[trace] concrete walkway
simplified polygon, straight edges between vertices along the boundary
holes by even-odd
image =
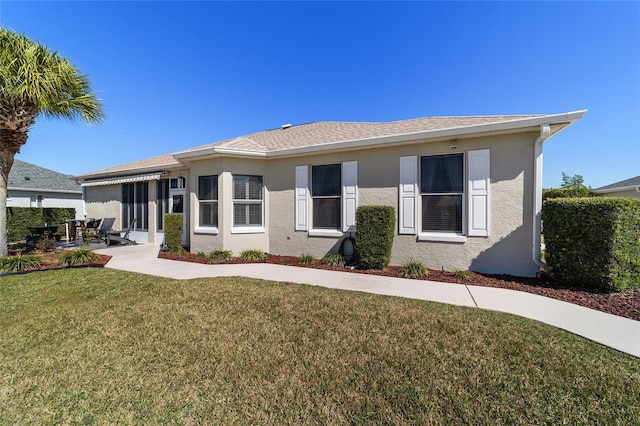
[[[593,310],[569,303],[524,292],[496,288],[377,276],[355,273],[267,264],[208,265],[162,259],[157,258],[159,247],[153,244],[140,244],[133,246],[118,246],[96,250],[94,252],[114,256],[105,267],[176,279],[188,279],[206,277],[241,276],[276,281],[314,285],[332,288],[419,299],[504,312],[532,319],[560,328],[640,358],[640,322]]]

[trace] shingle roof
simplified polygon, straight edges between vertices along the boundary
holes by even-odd
[[[611,190],[630,187],[636,187],[640,186],[640,176],[637,176],[621,181],[608,185],[595,189],[593,191],[602,191]]]
[[[180,163],[170,154],[164,154],[166,155],[161,155],[116,166],[88,173],[80,176],[89,178],[95,175],[99,175],[110,174],[120,172],[137,172],[148,169],[158,169],[176,167],[180,166]]]
[[[229,150],[241,155],[266,154],[282,153],[292,149],[307,149],[307,147],[325,147],[329,149],[335,144],[389,137],[417,135],[430,132],[468,130],[472,133],[475,127],[499,125],[516,128],[528,126],[533,122],[548,118],[552,123],[559,123],[562,128],[581,118],[585,111],[553,115],[508,115],[427,117],[388,122],[315,122],[263,131],[199,146],[170,154],[154,157],[109,168],[78,176],[90,179],[95,177],[130,174],[181,167],[181,162],[176,159],[205,154],[211,150]]]
[[[26,189],[71,192],[81,193],[81,186],[78,184],[73,176],[60,173],[25,162],[15,159],[9,175],[8,184],[8,190]]]
[[[526,118],[538,117],[536,115],[511,115],[507,116],[480,116],[458,117],[426,117],[406,120],[387,122],[317,122],[263,131],[235,138],[196,147],[179,152],[186,153],[203,149],[208,147],[227,148],[246,150],[273,151],[291,148],[297,148],[330,143],[415,133],[436,130],[440,130],[485,124],[500,123]]]

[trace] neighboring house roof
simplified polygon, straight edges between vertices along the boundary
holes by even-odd
[[[280,128],[268,130],[204,145],[170,154],[109,168],[79,176],[85,179],[162,170],[181,167],[183,162],[192,157],[211,155],[222,155],[272,157],[290,155],[300,155],[313,152],[368,147],[430,139],[461,137],[483,133],[518,131],[528,128],[536,131],[542,124],[549,124],[553,135],[581,118],[586,110],[569,113],[550,115],[505,115],[483,116],[427,117],[388,122],[316,122],[299,125],[285,125]]]
[[[640,187],[640,176],[636,176],[631,178],[608,185],[592,190],[592,192],[599,194],[600,193],[618,192],[621,191],[635,190]]]
[[[74,176],[60,173],[19,160],[15,159],[8,178],[8,191],[29,191],[48,192],[67,193],[82,194],[81,185],[77,182]]]

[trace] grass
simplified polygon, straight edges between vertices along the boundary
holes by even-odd
[[[1,278],[0,289],[0,424],[321,424],[640,424],[640,363],[638,359],[549,326],[506,314],[400,298],[243,278],[200,279],[180,281],[104,269],[63,269]]]

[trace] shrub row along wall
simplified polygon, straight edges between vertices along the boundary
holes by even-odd
[[[75,208],[40,208],[18,207],[7,207],[7,224],[8,240],[10,242],[23,240],[29,233],[28,226],[42,226],[46,224],[60,227],[57,232],[61,235],[65,233],[65,221],[70,220],[75,218]]]
[[[555,279],[563,284],[607,291],[640,287],[640,199],[615,197],[598,197],[596,198],[562,199],[552,199],[545,201],[543,208],[545,251],[548,272]]]
[[[395,229],[395,211],[393,207],[389,206],[359,206],[356,212],[356,247],[359,258],[362,265],[365,269],[382,269],[389,265]]]

